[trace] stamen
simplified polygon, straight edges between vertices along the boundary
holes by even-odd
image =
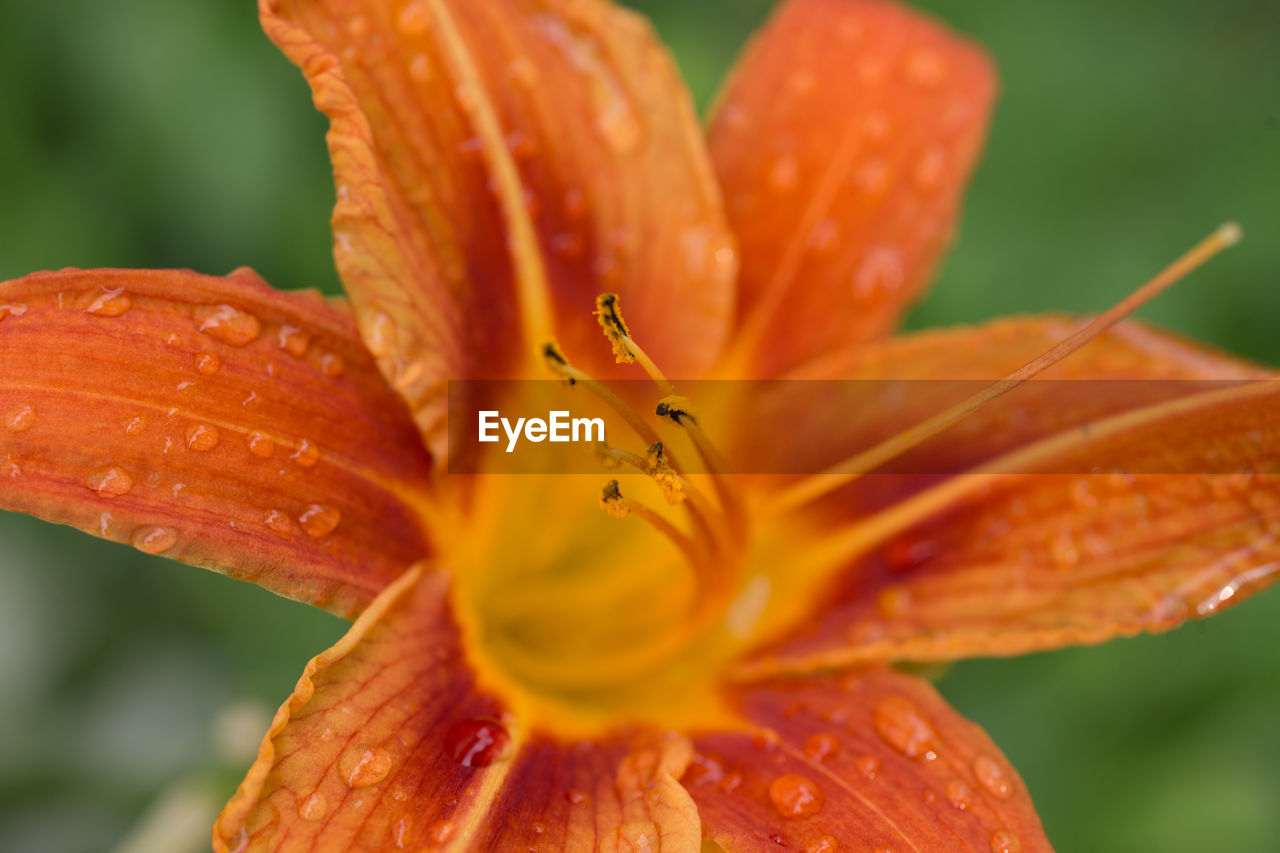
[[[1237,223],[1226,223],[1142,286],[1035,359],[962,402],[820,473],[813,475],[778,493],[770,504],[769,511],[785,512],[822,497],[908,451],[967,417],[994,400],[1018,387],[1080,349],[1166,289],[1222,251],[1240,241],[1243,232]]]
[[[686,430],[693,442],[700,457],[710,473],[718,496],[732,530],[740,534],[745,524],[746,514],[739,493],[729,482],[730,468],[701,428],[691,402],[687,398],[676,395],[668,395],[658,402],[654,414],[668,418]]]
[[[642,519],[675,544],[695,568],[705,565],[707,556],[705,549],[700,549],[695,541],[676,528],[671,522],[641,502],[625,497],[621,493],[618,481],[614,479],[605,484],[602,490],[600,505],[605,511],[616,518],[624,518],[633,514]]]
[[[552,371],[558,374],[572,385],[580,383],[597,396],[618,413],[648,445],[661,441],[660,437],[639,414],[604,385],[571,365],[553,342],[548,342],[543,345],[544,359]]]
[[[669,396],[675,393],[674,387],[644,350],[631,338],[629,330],[621,314],[618,296],[612,293],[605,293],[597,297],[597,305],[595,313],[603,330],[610,341],[618,363],[639,363],[646,373],[657,385],[664,396]]]

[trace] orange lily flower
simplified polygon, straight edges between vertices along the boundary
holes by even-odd
[[[889,664],[1012,654],[1160,629],[1231,606],[1274,581],[1280,526],[1272,442],[1280,395],[1265,370],[1125,322],[1045,373],[1062,379],[1178,381],[1176,400],[1050,398],[1027,388],[1025,417],[988,406],[906,453],[916,471],[971,471],[948,477],[858,477],[878,461],[861,454],[930,421],[928,400],[852,421],[821,383],[789,382],[775,419],[731,408],[696,410],[677,392],[690,379],[999,380],[1071,336],[1081,324],[1068,317],[1013,319],[965,329],[887,337],[945,249],[995,94],[994,74],[981,50],[901,6],[876,0],[786,0],[740,61],[704,140],[673,65],[640,19],[601,0],[408,0],[259,0],[264,30],[301,69],[326,115],[337,189],[334,254],[351,302],[273,290],[248,269],[217,278],[184,271],[63,270],[0,284],[0,505],[248,580],[355,620],[344,639],[312,660],[263,739],[258,758],[213,830],[215,849],[665,850],[1048,850],[1024,784],[984,733],[951,710],[926,682]],[[601,477],[505,475],[487,458],[476,477],[449,476],[448,380],[527,380],[551,375],[608,400],[636,443],[601,451],[635,473],[600,490]],[[605,384],[642,367],[655,378],[655,415],[641,417]],[[763,458],[808,477],[736,477],[722,459]],[[498,408],[519,408],[524,383],[463,385]],[[1231,380],[1207,392],[1183,380]]]

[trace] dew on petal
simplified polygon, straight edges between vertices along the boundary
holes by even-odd
[[[799,163],[794,155],[783,155],[775,159],[769,169],[768,180],[771,187],[780,192],[791,192],[797,187],[799,179]]]
[[[319,460],[320,452],[317,446],[312,442],[305,438],[301,438],[296,442],[294,452],[290,457],[299,467],[306,468],[310,468],[315,466]]]
[[[922,758],[929,760],[935,759],[940,739],[932,725],[916,705],[903,696],[890,696],[879,703],[873,713],[873,721],[876,731],[885,742],[908,758]]]
[[[133,478],[124,470],[116,466],[105,466],[90,471],[86,477],[85,483],[88,488],[102,497],[119,497],[129,492],[134,484]]]
[[[37,415],[36,409],[28,404],[20,404],[7,411],[4,417],[4,425],[6,430],[13,433],[24,432],[32,428],[36,421]]]
[[[411,817],[407,815],[401,815],[391,829],[397,849],[405,849],[408,845],[413,826],[413,821]]]
[[[344,364],[341,357],[333,353],[326,353],[320,357],[319,362],[320,371],[328,378],[336,378],[342,375],[344,368]]]
[[[881,763],[879,759],[874,756],[860,756],[854,763],[856,768],[867,780],[874,780],[878,774],[881,768]]]
[[[660,837],[656,823],[640,821],[634,821],[621,824],[617,830],[617,848],[620,853],[657,853],[660,849]]]
[[[945,58],[935,51],[924,49],[917,49],[908,54],[904,63],[903,70],[906,77],[909,81],[921,88],[926,89],[936,88],[945,82],[948,72],[948,68]]]
[[[895,291],[902,287],[906,278],[905,266],[901,250],[895,246],[887,245],[877,245],[869,248],[853,272],[852,285],[855,294],[862,296]]]
[[[826,800],[818,784],[803,775],[789,774],[777,778],[770,784],[769,791],[770,800],[777,811],[783,818],[794,819],[809,818],[821,811]]]
[[[948,800],[956,809],[965,810],[972,804],[974,792],[968,784],[960,779],[953,779],[947,785],[945,791]]]
[[[934,146],[927,149],[917,162],[913,175],[915,187],[922,193],[931,193],[936,191],[942,186],[946,165],[946,154],[941,148]]]
[[[232,306],[223,304],[219,305],[202,306],[196,309],[193,315],[198,330],[230,346],[242,347],[257,339],[261,332],[261,324],[257,317]]]
[[[309,536],[316,538],[324,536],[332,532],[339,524],[341,517],[340,511],[335,508],[319,504],[312,504],[299,516],[298,520],[303,529]]]
[[[299,800],[298,813],[303,820],[312,821],[321,820],[329,811],[329,804],[326,797],[319,792],[315,792]]]
[[[428,839],[435,844],[442,844],[446,843],[453,838],[456,832],[456,828],[454,823],[448,820],[439,820],[432,823],[428,829],[427,834]]]
[[[397,25],[401,33],[406,36],[415,36],[420,35],[428,31],[431,25],[431,13],[422,0],[410,0],[403,5],[397,19]]]
[[[390,772],[394,762],[392,756],[385,749],[356,745],[343,752],[338,761],[339,775],[348,786],[354,789],[369,787],[383,781]]]
[[[530,89],[536,84],[538,77],[538,72],[535,64],[529,58],[521,56],[511,61],[507,68],[507,76],[518,86],[525,89]]]
[[[120,316],[127,312],[132,306],[132,299],[120,288],[115,289],[102,289],[90,299],[83,311],[97,316],[110,317]]]
[[[829,835],[824,835],[809,844],[805,849],[805,853],[837,853],[838,849],[838,843],[836,839]]]
[[[221,364],[220,358],[212,353],[202,353],[196,357],[195,363],[197,371],[205,375],[211,375],[215,374],[219,371]]]
[[[297,326],[286,324],[280,327],[277,334],[277,346],[294,357],[302,357],[306,353],[311,341],[310,335]]]
[[[417,83],[424,84],[428,82],[433,78],[434,74],[429,57],[424,53],[419,52],[414,54],[409,61],[408,72],[411,78]]]
[[[178,532],[172,528],[161,526],[143,526],[134,531],[130,539],[131,544],[138,550],[144,553],[152,555],[158,555],[170,549],[178,542]]]
[[[8,303],[4,304],[0,304],[0,322],[11,316],[20,317],[27,313],[28,309],[26,305],[18,303]]]
[[[486,767],[500,758],[509,741],[509,735],[506,729],[496,721],[477,718],[456,724],[447,734],[445,740],[445,750],[461,765],[467,767]]]
[[[263,523],[274,533],[283,538],[287,538],[292,535],[293,527],[292,522],[286,514],[278,510],[271,510],[264,516]]]
[[[998,760],[985,754],[980,754],[973,761],[973,771],[978,781],[986,790],[999,799],[1006,800],[1013,795],[1013,786],[1010,778]]]
[[[193,424],[186,429],[185,436],[187,447],[193,451],[202,452],[207,452],[217,447],[220,441],[220,435],[216,427],[205,424]]]
[[[1007,829],[1001,829],[993,833],[990,839],[990,848],[993,853],[1020,853],[1022,846],[1020,841],[1016,835]]]
[[[253,455],[263,459],[271,457],[274,452],[275,444],[265,433],[255,430],[248,435],[247,440],[248,448]]]
[[[813,761],[820,762],[837,754],[840,748],[840,743],[834,735],[826,733],[815,733],[807,738],[804,745],[804,752],[807,758]]]
[[[363,336],[370,353],[379,358],[387,356],[394,350],[397,332],[394,320],[387,314],[383,312],[378,312],[368,321],[363,331]]]
[[[251,391],[240,404],[248,411],[256,411],[261,408],[262,400],[256,391]]]

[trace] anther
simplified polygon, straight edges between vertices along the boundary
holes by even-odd
[[[600,501],[601,507],[612,516],[619,518],[624,518],[631,514],[626,501],[622,497],[617,479],[608,481],[603,488]]]
[[[677,395],[669,395],[658,402],[655,408],[655,415],[668,418],[678,425],[684,426],[690,423],[697,424],[697,417],[694,411],[692,402],[688,398]]]
[[[617,363],[622,364],[634,363],[636,359],[634,352],[626,345],[631,335],[618,308],[618,296],[612,293],[605,293],[597,296],[595,314],[601,327],[611,344]]]

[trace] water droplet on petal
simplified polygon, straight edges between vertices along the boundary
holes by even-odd
[[[340,757],[338,764],[339,775],[348,786],[354,789],[372,786],[380,782],[388,776],[394,762],[392,756],[384,749],[357,745],[347,749]]]
[[[132,306],[132,300],[121,288],[116,289],[102,289],[95,293],[85,295],[91,297],[82,311],[90,314],[107,317],[117,317],[127,312]]]
[[[277,346],[294,357],[302,357],[306,353],[311,341],[311,336],[297,326],[285,324],[281,326],[277,333]]]
[[[129,492],[133,486],[133,478],[121,468],[114,466],[107,466],[95,469],[88,474],[85,481],[87,487],[102,497],[119,497]]]
[[[221,364],[220,359],[215,355],[211,353],[202,353],[196,357],[196,368],[201,374],[208,375],[216,374],[220,368]]]
[[[10,432],[17,433],[24,432],[32,428],[36,421],[37,413],[34,407],[28,404],[21,404],[12,408],[4,416],[4,427]]]
[[[28,309],[26,305],[15,303],[9,303],[5,304],[0,304],[0,322],[10,316],[21,317],[26,313]]]
[[[408,70],[410,77],[416,82],[420,84],[424,84],[428,82],[433,78],[434,74],[429,57],[424,53],[415,53],[411,58],[409,63]]]
[[[815,782],[804,776],[792,774],[779,777],[772,782],[769,788],[770,800],[779,814],[784,818],[793,819],[807,818],[817,814],[823,807],[825,799],[821,790]]]
[[[389,315],[383,312],[378,312],[365,324],[364,337],[367,346],[371,354],[378,358],[385,357],[392,353],[395,347],[396,330],[395,323]]]
[[[838,843],[836,839],[829,835],[824,835],[814,841],[805,848],[805,853],[837,853],[838,849]]]
[[[193,424],[187,428],[185,435],[188,448],[198,452],[205,452],[216,448],[220,440],[220,435],[217,429],[211,425],[201,424]]]
[[[285,513],[276,510],[270,510],[263,519],[264,524],[277,535],[283,538],[287,538],[292,535],[293,527],[292,522]]]
[[[998,760],[985,754],[981,754],[974,759],[973,770],[978,782],[991,794],[1001,800],[1008,800],[1013,794],[1012,781]]]
[[[429,10],[421,0],[411,0],[402,7],[397,20],[398,27],[404,36],[415,36],[426,32],[431,27],[431,15]]]
[[[507,76],[518,86],[525,89],[531,89],[538,80],[538,72],[534,63],[525,57],[521,56],[511,61],[507,68]]]
[[[503,726],[495,721],[477,718],[462,722],[454,726],[445,738],[445,749],[461,765],[467,767],[486,767],[500,758],[509,741],[509,734]]]
[[[905,283],[906,269],[901,250],[894,246],[886,245],[877,245],[869,248],[854,271],[852,284],[854,293],[861,297],[896,291]]]
[[[295,445],[295,451],[290,457],[299,467],[306,468],[310,468],[315,466],[319,460],[320,452],[317,446],[309,440],[305,438],[299,438]]]
[[[341,357],[332,353],[327,353],[319,358],[319,367],[321,372],[328,378],[336,378],[342,375],[344,368],[344,364]]]
[[[657,826],[651,822],[624,822],[617,828],[618,853],[657,853],[660,849],[660,837]]]
[[[932,89],[938,87],[945,81],[948,71],[947,63],[943,56],[934,51],[926,49],[917,49],[907,55],[903,68],[905,75],[909,81],[924,89]]]
[[[138,550],[149,555],[158,555],[170,549],[176,544],[178,537],[177,531],[171,528],[160,526],[145,526],[137,529],[131,536],[131,544]]]
[[[831,218],[823,218],[817,222],[809,235],[808,246],[816,252],[827,253],[835,251],[840,245],[840,227],[838,222]]]
[[[804,745],[804,753],[810,760],[820,762],[839,753],[840,743],[834,735],[826,733],[815,733],[807,738]]]
[[[440,820],[431,824],[427,833],[428,838],[435,844],[444,844],[454,837],[456,830],[455,824],[448,820]]]
[[[123,423],[123,430],[126,435],[134,438],[144,432],[148,425],[149,419],[145,416],[138,416],[128,420]]]
[[[947,784],[945,792],[948,800],[956,809],[965,810],[972,804],[973,794],[972,788],[962,780],[958,779],[953,779]]]
[[[312,504],[300,515],[298,520],[303,529],[308,535],[316,538],[324,536],[332,532],[339,524],[341,517],[339,509],[319,504]]]
[[[916,705],[903,696],[890,696],[879,703],[873,713],[873,722],[877,732],[885,742],[907,757],[931,760],[936,757],[936,751],[939,747],[940,738],[928,720]]]
[[[913,177],[916,188],[923,193],[931,193],[936,191],[942,186],[946,165],[946,153],[935,145],[926,150],[917,163],[914,172]]]
[[[855,767],[867,780],[874,780],[878,774],[881,767],[881,762],[874,756],[862,756],[855,760]]]
[[[196,309],[193,315],[198,330],[228,345],[239,347],[244,346],[257,339],[261,332],[261,324],[257,317],[232,306],[223,304],[219,305],[203,306]]]
[[[792,155],[782,155],[775,159],[769,169],[768,180],[770,185],[776,190],[783,192],[789,192],[795,189],[798,184],[799,174],[799,167],[797,159]]]
[[[304,820],[315,821],[324,817],[329,812],[329,805],[325,796],[317,791],[304,798],[300,799],[298,807],[298,815]]]
[[[591,801],[590,796],[585,792],[579,789],[574,788],[568,790],[565,794],[565,799],[570,803],[574,805],[589,805]]]
[[[248,435],[247,440],[248,448],[253,455],[264,459],[273,456],[275,444],[266,434],[260,431],[253,431]]]
[[[1020,853],[1022,846],[1017,836],[1007,829],[1001,829],[993,833],[990,839],[990,846],[992,853]]]

